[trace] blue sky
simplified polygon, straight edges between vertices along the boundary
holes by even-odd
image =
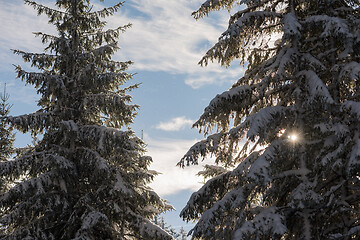
[[[200,67],[197,63],[225,29],[228,21],[229,14],[225,11],[213,13],[207,18],[196,21],[191,17],[191,13],[199,7],[204,0],[178,0],[174,1],[164,0],[128,0],[120,11],[114,16],[107,19],[109,28],[113,28],[130,23],[134,24],[126,33],[122,34],[119,40],[120,50],[114,55],[114,59],[122,61],[129,60],[135,62],[128,71],[136,74],[131,83],[142,83],[139,89],[132,92],[133,102],[142,106],[132,128],[140,138],[142,130],[144,139],[148,146],[148,154],[153,157],[152,169],[162,172],[151,185],[161,196],[168,199],[178,210],[165,215],[167,222],[177,228],[184,225],[188,231],[190,226],[182,222],[178,216],[181,209],[186,203],[191,193],[200,187],[202,179],[194,175],[201,170],[201,166],[179,169],[176,164],[186,152],[191,145],[203,137],[196,129],[191,129],[191,125],[201,114],[203,110],[214,96],[226,90],[239,78],[243,75],[244,69],[235,63],[228,69],[221,67],[217,63],[211,64],[207,67]],[[0,90],[6,82],[10,100],[13,105],[12,111],[13,115],[30,113],[37,110],[36,102],[38,98],[35,89],[31,86],[25,86],[16,76],[12,64],[26,66],[20,57],[13,54],[9,49],[19,49],[32,52],[42,52],[44,47],[39,40],[33,36],[32,32],[38,32],[55,33],[54,28],[47,23],[47,18],[43,16],[36,17],[36,13],[31,7],[24,5],[22,0],[0,0]],[[23,146],[30,142],[30,137],[17,133],[17,146]],[[102,3],[94,0],[95,9],[102,8],[101,4],[109,6],[117,2],[113,0],[106,0]],[[40,0],[37,2],[52,6],[55,0]]]

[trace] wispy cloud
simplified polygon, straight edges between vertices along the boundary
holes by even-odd
[[[155,127],[158,129],[165,131],[178,131],[182,130],[187,127],[191,126],[194,122],[194,120],[188,119],[186,117],[182,116],[180,117],[178,117],[174,118],[167,122],[161,122]]]
[[[191,14],[196,8],[200,6],[203,0],[179,0],[175,1],[161,0],[154,1],[142,0],[134,0],[126,3],[119,13],[107,19],[109,28],[113,28],[130,23],[134,26],[121,36],[119,43],[121,50],[113,57],[117,60],[131,60],[135,62],[133,71],[162,71],[174,74],[185,74],[185,83],[194,88],[209,84],[220,84],[224,82],[232,82],[242,74],[241,68],[225,69],[216,64],[203,68],[197,64],[208,48],[214,44],[221,32],[225,30],[228,17],[226,11],[216,12],[212,17],[195,21]],[[13,48],[36,52],[41,51],[44,47],[39,39],[34,37],[31,33],[40,31],[48,33],[55,33],[54,26],[47,24],[48,19],[44,16],[36,17],[36,11],[19,0],[2,1],[0,11],[0,21],[2,33],[0,37],[0,71],[11,68],[11,63],[20,63],[19,58],[13,55],[9,49]],[[42,0],[40,2],[51,6],[52,1]]]
[[[0,85],[1,88],[6,81],[8,93],[11,95],[10,102],[18,102],[28,105],[26,106],[33,105],[38,98],[36,91],[32,86],[24,86],[19,80],[15,80],[15,69],[13,65],[22,65],[25,69],[29,69],[29,64],[24,64],[21,57],[12,53],[11,49],[18,49],[31,52],[43,52],[44,46],[39,38],[35,38],[33,32],[55,33],[55,29],[54,26],[48,24],[48,19],[44,16],[36,16],[36,11],[31,7],[24,4],[22,0],[2,1],[0,0],[1,4],[0,13],[0,23],[1,27],[0,42],[0,70],[1,74]],[[17,113],[12,110],[12,114]],[[38,1],[42,3],[44,0]]]
[[[54,26],[48,24],[48,18],[44,16],[36,16],[36,11],[30,6],[23,4],[23,1],[15,0],[11,1],[1,1],[0,16],[1,33],[0,38],[0,71],[9,70],[13,70],[12,64],[21,63],[22,61],[20,57],[13,54],[11,49],[19,49],[32,52],[39,52],[43,51],[44,46],[39,38],[35,38],[33,32],[44,32],[54,34],[55,30]]]
[[[120,44],[122,48],[117,57],[122,58],[131,58],[135,63],[135,70],[160,71],[169,72],[175,74],[185,74],[185,83],[194,88],[198,88],[204,85],[211,84],[220,84],[223,82],[232,82],[241,75],[243,74],[242,68],[239,66],[233,69],[226,69],[215,63],[203,68],[197,64],[207,50],[216,42],[219,36],[226,28],[228,13],[224,12],[216,12],[212,18],[195,21],[191,14],[204,1],[200,0],[180,0],[176,1],[160,0],[156,1],[138,0],[131,1],[131,7],[135,8],[141,14],[137,17],[132,17],[128,11],[124,11],[122,15],[117,15],[109,20],[109,25],[114,27],[120,24],[129,22],[133,23],[133,29],[128,30],[122,37]]]
[[[150,168],[161,173],[160,175],[156,176],[154,180],[150,185],[156,192],[162,196],[171,195],[184,190],[198,190],[202,185],[203,178],[195,175],[203,169],[202,165],[187,167],[183,169],[177,166],[176,165],[188,150],[197,140],[162,139],[152,139],[145,135],[145,140],[148,144],[148,154],[153,158],[153,162]]]

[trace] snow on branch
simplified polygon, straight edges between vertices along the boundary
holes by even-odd
[[[112,55],[115,51],[116,50],[120,48],[117,46],[117,42],[111,42],[111,43],[104,45],[85,53],[82,54],[78,57],[91,57],[93,56],[99,59],[100,60],[108,60],[110,59],[106,57]]]
[[[108,225],[109,223],[109,219],[103,214],[97,211],[91,211],[93,212],[86,213],[82,215],[82,219],[81,228],[79,231],[91,229],[92,228],[100,223],[102,224],[100,225]]]
[[[24,133],[30,130],[40,132],[51,124],[51,117],[52,113],[43,112],[40,110],[36,112],[31,114],[26,114],[18,116],[11,116],[7,117],[7,121],[11,122],[18,130],[23,132]]]
[[[36,37],[40,37],[43,44],[49,43],[45,49],[46,52],[54,52],[59,55],[48,55],[51,56],[57,56],[55,63],[56,63],[62,60],[60,60],[61,54],[59,54],[59,49],[57,48],[61,45],[63,49],[70,49],[71,47],[71,39],[67,38],[64,36],[56,36],[40,32],[35,32],[33,33]]]
[[[67,121],[62,121],[61,124],[64,128],[71,132],[75,132],[79,140],[88,142],[89,146],[95,144],[95,149],[98,151],[103,152],[106,147],[105,144],[109,144],[112,149],[113,145],[123,146],[126,149],[130,151],[135,150],[140,150],[140,149],[136,141],[140,140],[136,138],[130,138],[133,133],[132,131],[122,131],[118,129],[99,125],[84,125],[80,126],[72,120]]]
[[[77,132],[77,137],[86,144],[90,147],[94,147],[101,155],[110,155],[114,152],[121,151],[125,155],[132,152],[141,151],[141,148],[138,144],[141,140],[135,137],[130,136],[134,133],[131,131],[123,131],[113,128],[103,126],[91,125],[86,125],[82,126],[79,126],[79,130]]]
[[[315,98],[319,97],[326,102],[330,104],[332,104],[335,102],[329,92],[327,87],[315,72],[311,70],[302,70],[304,71],[300,71],[297,75],[297,77],[304,76],[307,83],[309,93],[310,97],[309,102],[313,101]]]
[[[45,209],[45,211],[50,209],[61,208],[65,210],[68,203],[65,197],[64,197],[59,194],[53,192],[46,195],[35,195],[28,198],[24,201],[18,203],[5,215],[0,218],[0,224],[9,225],[25,226],[25,229],[28,224],[32,224],[35,222],[29,222],[29,219],[25,216],[30,216],[43,214]],[[18,233],[14,231],[13,236]],[[21,237],[15,238],[13,239],[18,239]]]
[[[91,16],[93,15],[104,18],[110,16],[111,16],[115,13],[123,6],[124,2],[120,2],[116,4],[115,5],[110,7],[104,8],[101,10],[93,12],[87,13],[87,15]]]
[[[350,111],[350,113],[354,115],[360,120],[360,102],[350,101],[344,101],[346,102],[342,103],[342,110],[346,110]]]
[[[63,126],[69,131],[72,132],[78,132],[79,128],[77,124],[72,120],[67,120],[69,121],[62,121],[61,124]]]
[[[96,81],[98,81],[98,82],[94,84],[106,83],[116,83],[114,82],[121,84],[125,83],[125,82],[133,77],[133,74],[131,74],[124,72],[118,72],[116,73],[106,73],[98,74],[97,77]],[[121,69],[120,71],[121,71],[125,69]],[[137,85],[133,86],[136,87],[136,86]],[[108,84],[110,85],[112,84]]]
[[[242,128],[248,128],[247,137],[248,139],[253,140],[258,136],[261,135],[266,135],[266,132],[267,134],[269,128],[273,130],[273,127],[271,123],[273,123],[276,118],[280,118],[284,115],[287,108],[288,107],[278,106],[274,106],[272,107],[266,107],[262,109],[258,112],[253,114],[246,118],[246,119],[242,125]]]
[[[351,150],[349,161],[348,160],[347,172],[349,175],[353,172],[359,173],[360,165],[360,142],[359,133],[355,134],[355,136],[357,138]]]
[[[19,66],[17,66],[16,69],[17,74],[17,78],[19,78],[29,84],[33,85],[38,89],[38,93],[43,93],[44,97],[48,97],[51,95],[57,95],[60,93],[64,95],[68,95],[69,93],[65,84],[67,81],[67,83],[72,81],[71,79],[63,75],[51,74],[47,72],[40,73],[34,72],[29,72],[25,71]]]
[[[258,159],[262,151],[255,151],[251,152],[249,156],[248,156],[240,162],[237,167],[233,170],[231,175],[234,176],[236,176],[242,179],[246,179],[247,174],[249,171],[250,167],[256,159]]]
[[[84,96],[83,101],[83,108],[88,109],[96,108],[96,110],[100,109],[102,113],[107,116],[112,115],[118,116],[122,116],[121,118],[117,118],[121,125],[127,124],[132,121],[134,115],[136,111],[139,107],[138,105],[132,105],[126,104],[131,101],[131,95],[122,95],[115,93],[103,93],[101,94],[93,94]],[[121,127],[120,125],[116,127]]]
[[[193,229],[189,233],[196,237],[196,236],[207,237],[218,237],[215,229],[208,227],[212,225],[219,226],[226,225],[226,229],[220,228],[221,234],[228,228],[230,229],[234,228],[234,221],[230,219],[232,219],[234,214],[236,214],[240,209],[240,213],[243,210],[247,202],[247,197],[244,192],[243,188],[239,187],[230,191],[223,197],[213,205],[206,210],[201,217]],[[237,216],[241,218],[240,214]]]
[[[360,63],[356,62],[350,62],[345,65],[341,71],[340,74],[339,78],[349,78],[350,81],[360,81]]]
[[[304,63],[306,67],[312,69],[314,71],[322,71],[326,70],[326,66],[316,58],[312,55],[309,53],[305,53],[301,55],[301,59]]]
[[[232,176],[236,176],[244,182],[248,181],[251,182],[257,182],[259,185],[266,186],[272,179],[271,173],[269,173],[269,169],[271,162],[275,160],[278,153],[278,149],[280,145],[283,140],[276,140],[271,143],[272,144],[264,149],[266,150],[254,151],[248,156],[240,162],[240,163],[232,172]]]
[[[278,106],[273,107],[267,107],[247,117],[245,121],[238,126],[231,129],[227,132],[222,132],[210,135],[206,139],[194,144],[184,156],[178,164],[181,167],[188,166],[191,164],[198,164],[199,156],[204,157],[210,154],[218,155],[216,161],[226,162],[226,158],[232,155],[221,154],[225,151],[232,152],[234,149],[233,143],[240,141],[247,132],[247,138],[254,142],[256,137],[262,137],[262,142],[265,134],[270,131],[274,131],[276,128],[273,124],[279,124],[280,119],[282,119],[288,107]]]
[[[190,198],[186,205],[181,212],[180,215],[184,220],[188,220],[195,219],[199,218],[208,208],[208,206],[213,206],[218,200],[223,198],[231,186],[228,185],[229,178],[231,177],[231,172],[226,172],[211,179],[206,182],[198,191],[193,193]],[[203,199],[207,199],[206,205],[203,204]]]
[[[129,182],[128,184],[123,178],[120,172],[118,171],[117,170],[116,174],[112,190],[110,191],[111,193],[116,192],[121,192],[121,193],[130,195],[134,194],[134,189],[129,186]]]
[[[44,193],[46,189],[50,186],[59,186],[66,193],[66,187],[62,186],[62,182],[60,181],[58,176],[53,172],[47,172],[42,174],[37,177],[31,178],[20,183],[11,188],[8,192],[4,193],[0,196],[0,205],[4,206],[4,204],[11,205],[15,203],[26,199],[31,196],[40,194]]]
[[[282,17],[282,14],[270,11],[256,11],[247,13],[247,12],[243,13],[240,17],[229,26],[227,30],[223,33],[219,39],[219,40],[226,39],[238,38],[242,36],[243,33],[248,31],[248,29],[253,29],[254,25],[259,26],[263,24],[264,22],[269,21],[274,21],[279,18]]]
[[[26,153],[22,155],[18,158],[12,161],[0,162],[0,176],[7,176],[8,179],[14,180],[18,178],[22,175],[27,172],[32,173],[37,173],[43,171],[48,171],[48,169],[58,168],[60,171],[69,173],[70,172],[75,173],[75,166],[73,162],[62,156],[60,156],[49,151],[49,152],[43,151],[45,152],[31,152],[31,154]]]
[[[147,212],[151,215],[155,214],[159,214],[166,211],[171,211],[176,209],[172,206],[173,205],[168,204],[166,200],[161,199],[157,193],[149,187],[148,186],[144,186],[144,190],[146,190],[142,193],[145,195],[147,195],[148,202],[147,206],[146,206],[142,209]]]
[[[198,10],[192,13],[192,17],[193,15],[195,19],[198,19],[208,15],[211,11],[215,10],[219,10],[223,8],[229,9],[230,10],[235,3],[235,2],[239,3],[244,1],[236,0],[206,0],[208,1],[204,2]]]
[[[282,21],[283,23],[283,39],[285,40],[294,38],[292,37],[294,36],[301,36],[300,30],[301,32],[302,27],[297,18],[293,12],[290,12],[284,16]]]
[[[94,71],[94,69],[99,69],[104,71],[98,72],[96,73],[96,77],[100,80],[116,80],[120,79],[117,77],[123,77],[123,80],[127,80],[132,78],[133,74],[129,74],[121,72],[119,71],[123,71],[125,70],[130,66],[128,65],[134,64],[130,61],[122,62],[110,60],[111,59],[106,59],[108,60],[103,60],[95,63],[93,59],[91,62],[87,63],[85,67],[78,72],[82,74],[88,75]],[[99,84],[103,82],[94,82],[91,84],[97,84],[95,85],[104,86]],[[105,82],[104,85],[107,86],[109,85],[108,82]],[[91,57],[89,53],[84,57]],[[121,81],[120,81],[121,84],[125,82]],[[96,79],[95,77],[92,79]],[[122,76],[120,75],[123,74]]]
[[[341,122],[339,123],[330,123],[332,124],[326,123],[322,123],[314,125],[315,130],[316,129],[319,129],[321,133],[329,133],[329,132],[333,133],[337,136],[341,137],[345,136],[350,133],[350,131],[349,126],[345,123],[341,123]]]
[[[113,29],[109,29],[105,31],[99,31],[95,33],[91,33],[85,34],[81,37],[86,41],[89,40],[90,37],[91,42],[94,42],[100,45],[105,41],[107,43],[116,42],[119,36],[120,32],[124,32],[133,25],[129,24],[126,24],[128,25],[121,26],[117,28]]]
[[[240,110],[247,107],[252,100],[253,88],[248,85],[239,86],[229,89],[231,90],[226,91],[212,99],[209,105],[205,109],[199,120],[195,123],[194,123],[193,127],[198,127],[205,126],[209,122],[211,122],[228,121],[228,113],[236,110]],[[221,119],[225,117],[227,119]]]
[[[324,166],[326,166],[331,163],[336,161],[336,160],[340,159],[340,157],[344,148],[344,146],[343,144],[339,144],[339,146],[333,151],[329,151],[321,160],[321,164]]]
[[[93,238],[94,232],[96,232],[100,230],[100,229],[105,232],[109,231],[109,228],[110,222],[107,216],[104,214],[98,211],[86,211],[81,217],[81,228],[76,232],[75,237],[73,240],[85,240]]]
[[[56,10],[37,3],[35,1],[25,0],[24,1],[25,3],[31,6],[35,9],[37,10],[38,15],[45,14],[50,18],[50,22],[58,22],[62,20],[67,14],[67,13]]]
[[[322,31],[321,37],[326,38],[333,35],[337,36],[341,38],[353,38],[353,36],[348,26],[348,24],[345,20],[338,17],[333,17],[326,15],[316,15],[314,16],[310,16],[306,18],[306,20],[301,21],[301,25],[302,24],[310,26],[313,24],[317,24],[321,23],[323,28],[323,33]]]
[[[108,162],[108,161],[101,157],[99,153],[88,148],[83,147],[85,148],[77,148],[76,150],[76,154],[80,160],[80,165],[84,167],[85,170],[86,168],[86,174],[90,177],[88,178],[93,178],[95,179],[100,177],[103,178],[107,178],[111,175],[112,169]]]
[[[298,185],[291,193],[291,201],[289,205],[295,208],[300,209],[308,208],[311,206],[316,206],[325,199],[324,198],[321,194],[320,194],[315,191],[316,183],[317,182],[312,182],[306,181],[308,182],[303,182]]]
[[[285,217],[280,213],[276,207],[267,207],[269,208],[262,209],[259,214],[257,214],[254,218],[247,221],[235,232],[234,239],[245,239],[251,236],[257,236],[256,240],[264,236],[270,236],[276,239],[283,235],[287,232],[287,228],[285,224]]]
[[[210,153],[215,155],[218,151],[219,144],[221,143],[221,139],[227,135],[224,133],[218,133],[209,136],[204,140],[198,142],[192,146],[180,161],[177,165],[181,167],[185,167],[185,163],[188,167],[191,164],[196,165],[198,164],[198,160],[200,156],[204,157]]]
[[[54,41],[67,41],[69,40],[52,35],[40,32],[33,32],[33,34],[37,37],[41,37],[42,41],[42,43],[47,43],[49,40]]]
[[[346,235],[342,236],[343,237],[358,236],[358,235],[360,232],[360,227],[359,223],[353,224],[356,226],[351,227],[351,228]],[[357,235],[353,235],[357,233],[358,233]]]
[[[203,176],[204,179],[206,179],[214,177],[222,174],[227,172],[227,169],[221,166],[217,165],[210,165],[206,164],[204,167],[204,170],[200,171],[195,175],[199,176]]]
[[[33,66],[37,66],[40,69],[47,69],[53,66],[55,62],[59,60],[59,56],[56,55],[52,55],[44,53],[38,54],[40,53],[30,53],[19,50],[13,50],[14,53],[18,55],[21,55],[25,62],[31,62],[32,67]]]
[[[244,4],[248,6],[244,10],[240,11],[240,15],[241,14],[248,12],[265,5],[272,0],[206,0],[201,6],[198,10],[192,13],[192,17],[193,15],[195,19],[198,19],[208,15],[211,11],[218,10],[220,10],[224,8],[230,11],[232,9],[233,9],[234,5],[240,5]]]
[[[148,236],[152,238],[150,239],[162,239],[169,240],[173,239],[165,230],[153,223],[147,219],[143,218],[143,220],[140,224],[140,232],[142,235],[143,236]]]
[[[256,158],[250,166],[248,172],[245,176],[249,181],[254,180],[259,183],[261,182],[266,187],[267,183],[271,182],[272,178],[271,174],[269,172],[270,163],[275,160],[278,150],[279,146],[282,140],[276,140],[272,142],[270,146],[266,147],[266,149]]]
[[[265,62],[266,64],[265,70],[267,71],[272,70],[276,70],[276,74],[282,79],[289,77],[287,69],[293,65],[295,64],[295,59],[296,59],[298,55],[298,51],[295,49],[287,45],[280,49],[280,50],[277,55],[273,57],[271,61],[267,62]]]
[[[228,28],[219,38],[218,42],[206,52],[205,56],[200,60],[199,64],[206,66],[210,60],[217,59],[221,65],[229,66],[233,59],[240,59],[242,64],[249,60],[250,56],[255,55],[259,52],[265,52],[265,56],[271,56],[273,51],[268,47],[271,36],[271,32],[275,29],[279,27],[280,21],[282,14],[274,12],[262,11],[257,11],[253,12],[246,12],[237,17],[239,19],[232,19]],[[261,44],[262,48],[256,46],[256,44]]]

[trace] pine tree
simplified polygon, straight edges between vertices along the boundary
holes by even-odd
[[[216,155],[216,163],[228,170],[213,177],[199,190],[192,195],[181,215],[186,220],[199,220],[190,232],[195,239],[360,239],[360,43],[360,4],[358,0],[318,0],[314,1],[290,0],[208,0],[193,14],[197,20],[213,11],[225,8],[234,12],[229,21],[228,29],[220,36],[219,40],[206,54],[200,62],[204,66],[210,61],[216,60],[228,67],[235,58],[247,66],[247,71],[230,89],[216,96],[205,109],[200,118],[194,125],[204,132],[206,138],[193,146],[179,163],[182,167],[193,164],[198,164],[199,158],[211,155]]]
[[[165,218],[161,216],[160,217],[156,216],[155,217],[153,223],[157,225],[162,229],[168,233],[175,239],[177,239],[180,235],[181,234],[177,233],[175,229],[170,225],[165,222]]]
[[[3,162],[9,161],[15,152],[14,143],[15,139],[15,135],[13,132],[13,128],[6,122],[6,118],[9,114],[12,106],[8,102],[9,98],[9,94],[6,91],[6,83],[4,86],[3,92],[0,96],[0,152],[0,163]],[[5,192],[7,187],[6,180],[5,178],[0,178],[0,193],[4,193]]]
[[[187,233],[183,227],[181,227],[179,232],[179,236],[178,239],[181,240],[187,240]]]
[[[9,98],[9,94],[6,91],[6,86],[5,84],[2,95],[1,93],[0,96],[0,148],[0,162],[3,162],[8,161],[14,152],[14,147],[13,145],[15,140],[15,136],[13,132],[11,131],[13,130],[11,126],[6,122],[6,118],[9,114],[12,106],[8,103]]]
[[[12,106],[8,103],[9,95],[6,91],[6,83],[4,86],[3,92],[0,96],[0,101],[1,99],[0,106],[0,163],[5,162],[10,160],[15,151],[14,144],[15,139],[15,135],[11,126],[6,122],[6,118],[9,114]],[[0,194],[4,193],[8,188],[6,178],[0,177]],[[3,226],[0,226],[0,237],[1,239],[5,230]]]
[[[30,73],[17,65],[17,77],[34,86],[40,95],[39,110],[34,113],[7,118],[20,131],[43,136],[35,145],[13,161],[0,164],[0,175],[12,180],[13,188],[0,196],[1,215],[0,224],[6,228],[6,235],[1,239],[78,239],[173,239],[168,234],[150,221],[156,215],[171,208],[146,184],[151,181],[156,173],[147,169],[152,159],[144,154],[146,145],[129,129],[139,106],[130,104],[131,98],[127,93],[138,85],[119,88],[133,76],[125,72],[131,62],[118,62],[111,60],[112,54],[118,49],[117,38],[129,25],[113,29],[104,29],[106,23],[103,19],[117,12],[122,3],[95,12],[89,0],[56,0],[56,10],[29,0],[24,2],[35,8],[39,14],[45,14],[58,31],[57,36],[40,33],[35,33],[46,46],[44,53],[31,53],[18,50],[13,51],[38,70]]]

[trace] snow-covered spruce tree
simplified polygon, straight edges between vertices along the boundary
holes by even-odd
[[[160,227],[162,229],[169,233],[174,239],[176,239],[180,236],[172,226],[167,224],[165,221],[165,218],[161,216],[160,217],[156,216],[157,217],[154,217],[153,223]]]
[[[12,180],[14,185],[9,191],[0,196],[1,215],[0,224],[6,227],[6,235],[1,239],[78,239],[172,239],[169,235],[150,221],[157,214],[171,208],[146,184],[153,179],[155,172],[147,170],[152,158],[144,155],[144,143],[129,130],[120,130],[129,127],[139,106],[129,104],[131,97],[125,92],[137,86],[121,89],[120,86],[133,76],[125,72],[130,62],[118,62],[111,60],[111,56],[118,48],[116,39],[120,33],[130,26],[106,30],[104,18],[115,13],[121,7],[122,3],[95,12],[89,0],[56,0],[56,10],[32,1],[25,0],[25,3],[35,8],[39,14],[45,14],[58,31],[58,36],[36,33],[47,46],[44,53],[30,53],[17,50],[13,51],[39,70],[35,72],[28,72],[18,66],[16,70],[19,78],[35,86],[40,96],[38,111],[31,114],[7,118],[18,130],[35,134],[43,133],[43,138],[32,148],[15,160],[0,164],[0,174]]]
[[[3,93],[0,94],[0,163],[4,162],[9,161],[15,151],[14,147],[15,135],[13,132],[13,128],[10,125],[6,120],[6,118],[9,114],[12,105],[8,104],[9,95],[6,91],[6,83],[4,86]],[[0,194],[4,193],[8,189],[7,183],[7,179],[1,176],[0,181]],[[0,226],[0,239],[5,231],[4,227]]]
[[[186,220],[200,219],[190,233],[197,239],[360,239],[360,43],[360,2],[356,0],[208,0],[193,14],[197,20],[213,11],[225,8],[236,12],[230,18],[228,28],[200,62],[204,65],[214,59],[227,66],[235,59],[247,64],[247,72],[231,88],[214,98],[194,126],[200,128],[207,137],[202,141],[194,145],[179,163],[180,166],[198,164],[199,158],[215,154],[217,163],[228,170],[212,178],[198,191],[193,194],[180,215]],[[215,133],[209,134],[211,129],[218,129]]]
[[[179,235],[177,239],[180,240],[187,240],[187,231],[182,227],[181,226],[179,233]]]
[[[3,93],[0,94],[0,163],[3,162],[9,161],[15,151],[14,144],[15,138],[15,134],[13,133],[13,129],[10,125],[6,120],[6,117],[9,115],[12,105],[9,104],[9,95],[6,91],[6,83],[4,86]],[[0,194],[6,191],[6,179],[2,177],[0,179]],[[0,229],[2,229],[1,226]]]
[[[6,84],[3,90],[3,93],[0,94],[0,162],[8,161],[14,152],[14,147],[15,135],[12,130],[13,130],[11,126],[6,121],[6,117],[9,115],[11,106],[8,102],[9,98],[9,94],[6,91]]]

